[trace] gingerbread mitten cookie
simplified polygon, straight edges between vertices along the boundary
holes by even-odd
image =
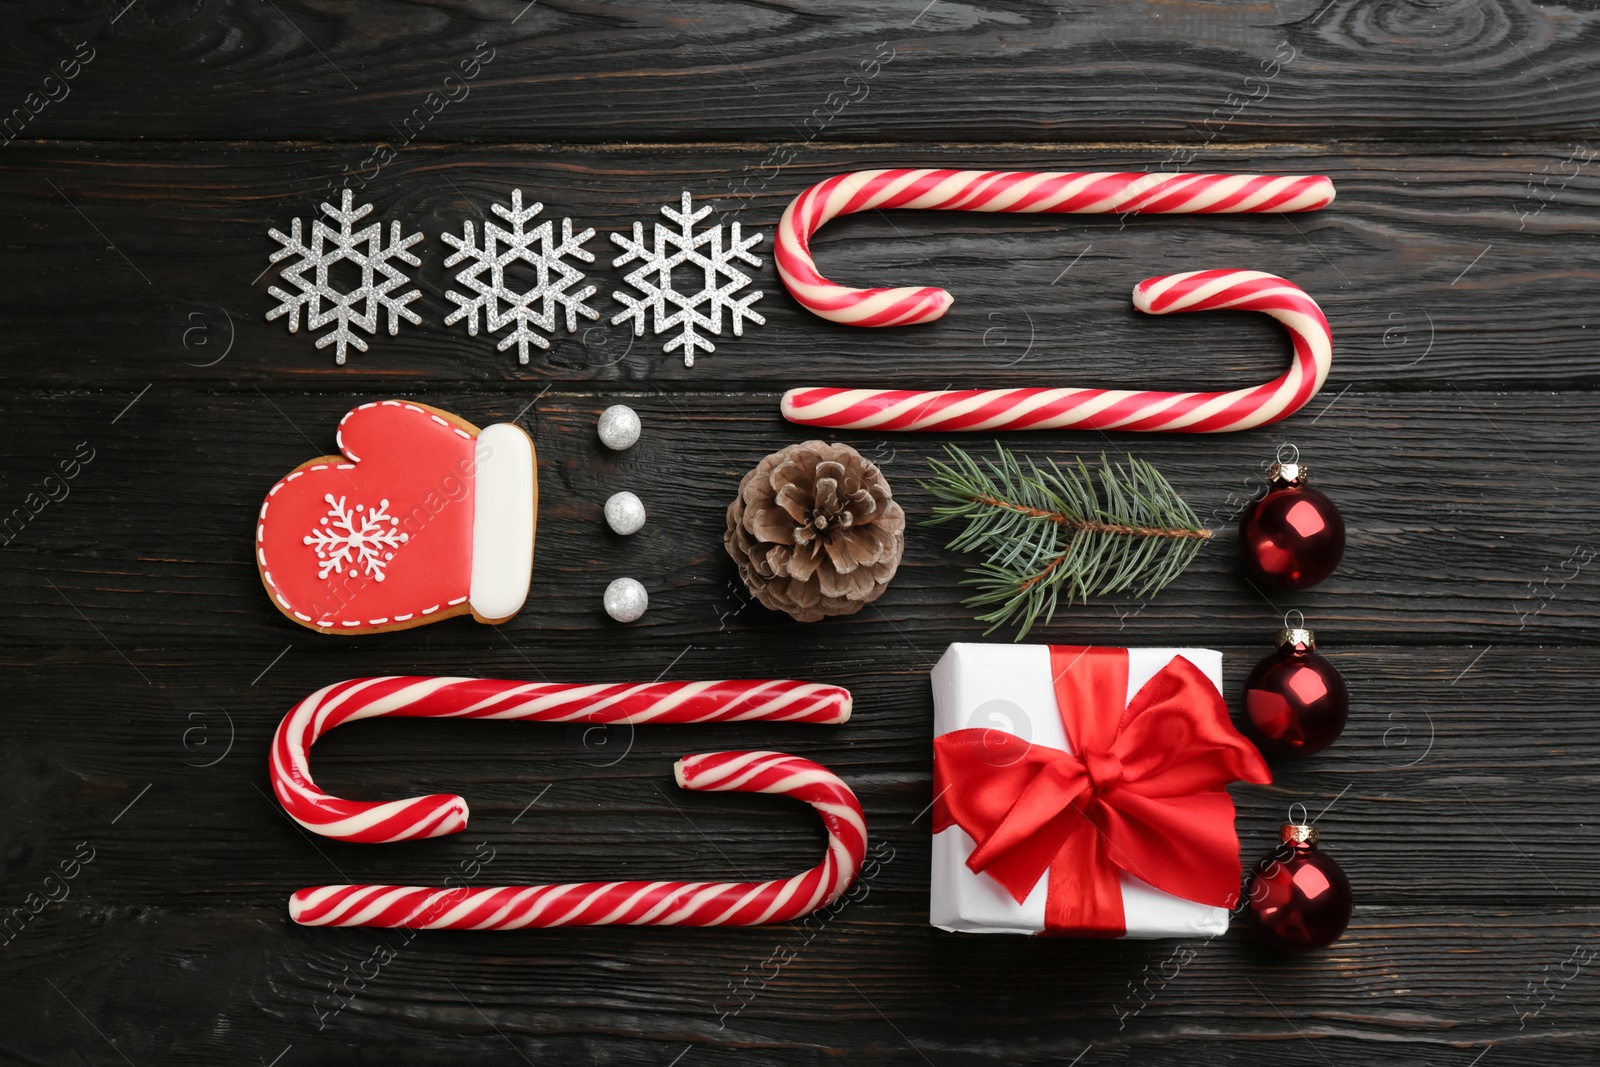
[[[506,422],[481,429],[447,412],[407,401],[388,400],[360,405],[342,418],[336,436],[342,455],[310,459],[273,486],[263,502],[256,530],[257,562],[264,585],[278,609],[299,624],[322,633],[363,633],[406,628],[469,612],[482,623],[504,622],[525,602],[531,575],[537,508],[536,456],[531,440],[520,427]]]

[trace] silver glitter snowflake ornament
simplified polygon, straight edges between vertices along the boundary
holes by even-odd
[[[664,205],[660,213],[676,224],[675,228],[654,222],[651,245],[646,245],[643,222],[634,222],[632,238],[615,232],[610,239],[625,251],[612,262],[618,268],[638,259],[642,264],[627,275],[624,282],[644,295],[638,296],[616,291],[612,296],[627,308],[612,319],[614,325],[632,318],[635,336],[643,336],[647,314],[652,316],[652,334],[671,334],[662,351],[682,350],[685,366],[693,366],[697,349],[709,353],[716,351],[706,334],[721,336],[724,311],[729,316],[734,336],[742,336],[744,318],[764,326],[765,319],[749,307],[764,294],[760,291],[739,295],[752,279],[735,265],[739,261],[758,268],[763,261],[747,251],[762,240],[761,233],[742,239],[739,222],[731,223],[729,247],[724,248],[721,224],[697,234],[693,227],[713,210],[709,206],[691,212],[691,193],[683,192],[680,211]],[[700,288],[691,292],[677,287],[673,271],[685,272]]]
[[[455,275],[455,281],[469,291],[466,295],[450,290],[444,295],[458,306],[444,321],[447,326],[467,318],[469,336],[478,335],[480,311],[487,331],[492,334],[514,326],[498,343],[501,352],[516,344],[520,364],[529,363],[529,342],[548,350],[558,311],[564,313],[567,332],[576,331],[578,314],[596,320],[600,314],[583,302],[597,291],[593,284],[573,293],[569,290],[584,279],[584,273],[566,262],[570,258],[592,263],[595,257],[581,246],[596,233],[590,228],[574,236],[571,218],[562,220],[561,239],[556,242],[551,219],[531,229],[526,228],[544,206],[537,202],[524,209],[521,189],[513,190],[510,209],[499,203],[492,205],[493,212],[512,226],[509,230],[485,220],[482,243],[476,241],[473,221],[464,222],[464,237],[444,233],[441,238],[457,251],[443,263],[447,268],[471,259],[471,265]],[[520,262],[534,269],[534,286],[522,293],[508,284],[507,269]]]
[[[340,209],[324,202],[321,210],[340,225],[337,231],[319,219],[313,220],[309,246],[303,239],[302,219],[293,219],[289,236],[274,228],[268,233],[283,246],[269,256],[272,265],[292,256],[300,257],[280,273],[280,280],[298,290],[292,293],[273,285],[267,291],[281,302],[266,314],[268,322],[289,314],[289,332],[298,332],[302,307],[305,311],[308,330],[315,331],[334,322],[336,328],[316,339],[317,349],[335,345],[336,364],[345,364],[348,346],[365,353],[369,346],[352,328],[376,334],[380,311],[387,311],[389,335],[397,334],[401,317],[416,325],[422,318],[406,306],[421,295],[418,289],[396,296],[393,291],[410,281],[391,261],[397,259],[415,268],[421,261],[406,250],[424,238],[421,232],[403,238],[401,222],[392,221],[388,246],[383,245],[382,224],[375,222],[357,232],[353,225],[372,212],[372,204],[353,207],[353,192],[345,189]],[[330,284],[328,269],[345,260],[360,270],[361,284],[347,293]]]

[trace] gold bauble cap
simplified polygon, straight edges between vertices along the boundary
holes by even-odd
[[[1293,648],[1297,650],[1314,650],[1316,646],[1314,631],[1304,627],[1284,627],[1278,631],[1276,641],[1278,648]]]
[[[1286,823],[1280,826],[1280,842],[1291,844],[1314,844],[1318,837],[1318,830],[1313,826],[1308,824]]]
[[[1306,465],[1298,462],[1276,462],[1272,464],[1269,473],[1271,484],[1284,486],[1304,483],[1308,477],[1308,469]]]

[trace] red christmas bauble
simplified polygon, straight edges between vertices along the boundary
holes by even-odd
[[[1353,899],[1349,881],[1337,862],[1316,847],[1317,832],[1313,826],[1292,823],[1281,826],[1282,845],[1255,865],[1248,888],[1249,905],[1258,935],[1272,948],[1300,952],[1323,948],[1337,940],[1346,930],[1352,913]]]
[[[1324,749],[1339,736],[1347,721],[1349,698],[1344,680],[1332,663],[1316,652],[1313,632],[1302,628],[1285,628],[1278,633],[1278,650],[1261,660],[1249,675],[1244,688],[1244,705],[1249,731],[1260,748],[1271,753],[1309,755]]]
[[[1251,580],[1286,589],[1303,589],[1317,584],[1333,572],[1343,556],[1346,532],[1340,512],[1326,495],[1305,485],[1306,466],[1296,463],[1276,463],[1271,470],[1271,487],[1265,496],[1248,507],[1241,523],[1240,538],[1244,571]]]

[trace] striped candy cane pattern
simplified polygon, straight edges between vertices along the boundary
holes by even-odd
[[[1085,429],[1154,432],[1221,433],[1248,429],[1283,419],[1303,406],[1322,386],[1333,360],[1331,331],[1321,309],[1301,288],[1280,277],[1256,271],[1208,270],[1145,279],[1133,290],[1134,307],[1151,315],[1214,310],[1248,310],[1266,313],[1287,327],[1293,340],[1294,358],[1288,370],[1269,383],[1223,392],[1184,392],[1082,388],[1022,388],[979,390],[916,390],[801,387],[786,392],[781,403],[782,414],[792,422],[833,428],[917,431],[989,431],[1039,429]]]
[[[698,723],[745,721],[839,723],[849,720],[852,697],[841,687],[794,681],[741,680],[574,685],[443,677],[397,676],[355,679],[330,685],[300,701],[282,720],[273,741],[269,770],[274,792],[290,816],[311,832],[338,840],[379,843],[443,836],[461,831],[467,825],[468,805],[459,795],[439,794],[386,802],[345,801],[319,790],[309,774],[308,751],[319,736],[342,723],[379,716],[487,719],[599,724]]]
[[[828,838],[826,854],[818,865],[790,878],[756,882],[622,881],[474,888],[438,888],[382,885],[329,885],[300,890],[291,896],[290,918],[304,926],[357,926],[419,929],[498,930],[567,926],[628,925],[740,926],[783,922],[799,918],[836,900],[858,876],[866,850],[867,832],[859,801],[843,781],[813,761],[775,752],[718,752],[689,756],[675,764],[675,776],[683,789],[784,794],[809,803],[822,817]]]
[[[854,326],[875,327],[924,323],[943,317],[954,299],[948,291],[935,287],[855,289],[833,283],[820,274],[810,254],[809,239],[824,223],[838,216],[871,209],[909,209],[1028,213],[1153,214],[1297,212],[1321,209],[1333,201],[1336,192],[1326,176],[1283,176],[1236,174],[1027,172],[890,169],[841,174],[811,187],[790,204],[779,223],[774,258],[781,279],[798,302],[821,317]]]

